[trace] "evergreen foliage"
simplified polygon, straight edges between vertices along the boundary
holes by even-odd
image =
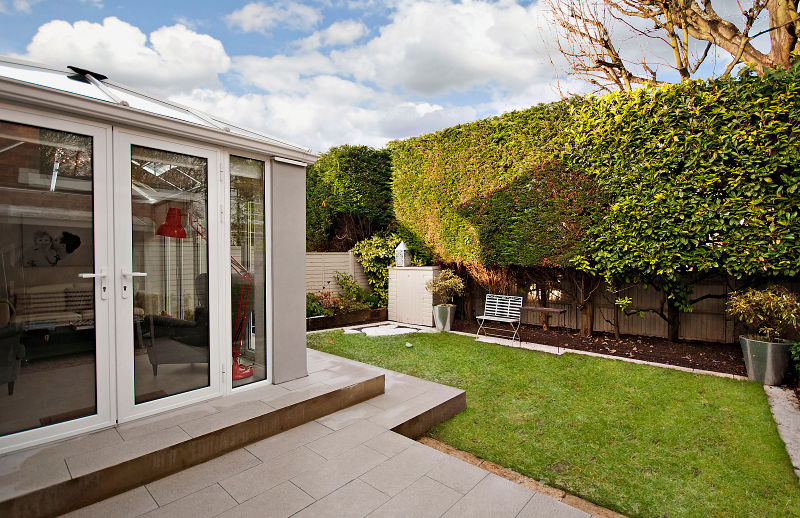
[[[317,162],[307,168],[306,183],[306,246],[308,251],[348,250],[358,241],[379,230],[386,229],[393,221],[390,186],[391,182],[390,156],[387,150],[379,150],[366,146],[343,145],[329,149]]]
[[[457,126],[434,133],[389,143],[394,171],[392,193],[397,221],[425,242],[441,262],[478,266],[564,264],[572,257],[579,246],[588,220],[600,199],[592,184],[582,172],[566,171],[557,154],[564,145],[565,125],[570,124],[570,107],[579,104],[578,100],[538,105],[530,109]]]
[[[797,65],[758,77],[747,70],[736,79],[690,82],[587,99],[575,110],[569,138],[561,156],[572,168],[584,170],[596,181],[609,203],[603,215],[587,230],[586,251],[576,262],[581,268],[603,274],[606,278],[648,282],[668,291],[675,304],[685,311],[691,309],[686,274],[724,273],[737,277],[768,276],[794,276],[800,274],[800,171],[800,69]]]

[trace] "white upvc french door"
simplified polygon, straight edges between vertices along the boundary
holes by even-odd
[[[112,232],[112,148],[112,127],[0,104],[0,264],[0,301],[6,310],[1,327],[4,354],[14,347],[19,363],[12,376],[3,380],[0,408],[0,454],[106,427],[115,422],[114,378],[113,321],[114,302]]]
[[[114,129],[114,281],[117,286],[115,303],[117,419],[122,422],[220,395],[223,372],[221,345],[229,334],[219,300],[230,284],[224,281],[229,274],[228,246],[221,221],[223,216],[222,179],[219,150]]]

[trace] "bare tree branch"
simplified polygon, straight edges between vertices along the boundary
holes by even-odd
[[[557,44],[570,69],[568,73],[581,77],[602,90],[629,90],[638,85],[663,83],[656,73],[661,66],[677,71],[682,81],[691,79],[715,47],[729,54],[732,59],[721,75],[727,76],[742,62],[752,65],[757,73],[762,74],[769,68],[789,65],[792,51],[800,51],[800,15],[798,11],[799,0],[754,0],[746,7],[738,0],[739,20],[724,19],[717,13],[712,4],[721,0],[547,0],[554,22],[560,27],[560,37]],[[671,51],[672,59],[667,61],[651,58],[632,59],[623,53],[620,43],[629,43],[628,39],[614,32],[620,29],[629,33],[628,38],[644,38],[665,44]],[[763,52],[752,46],[753,39],[767,34],[771,37],[769,52]],[[751,37],[750,32],[766,12],[770,26]],[[653,24],[651,29],[643,28],[644,23]]]

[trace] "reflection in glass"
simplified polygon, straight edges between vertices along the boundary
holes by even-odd
[[[0,436],[96,414],[95,300],[93,279],[82,279],[77,274],[94,272],[94,229],[92,195],[93,181],[92,137],[0,121]]]
[[[208,386],[209,382],[209,349],[207,203],[208,167],[207,159],[137,146],[131,146],[131,178],[133,261],[134,281],[133,285],[134,379],[136,404]]]
[[[230,156],[231,183],[230,187],[231,221],[232,325],[233,386],[238,386],[266,379],[266,335],[265,282],[266,278],[265,181],[265,162],[234,156]]]

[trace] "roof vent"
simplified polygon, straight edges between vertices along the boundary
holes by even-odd
[[[75,72],[79,75],[84,77],[89,76],[101,81],[109,78],[104,75],[74,66],[68,66],[69,69]]]
[[[117,103],[123,106],[129,106],[128,102],[121,99],[114,94],[102,81],[109,78],[107,76],[81,68],[73,66],[68,66],[72,71],[76,72],[77,76],[68,76],[72,79],[86,82],[93,85],[99,89],[110,98]]]

